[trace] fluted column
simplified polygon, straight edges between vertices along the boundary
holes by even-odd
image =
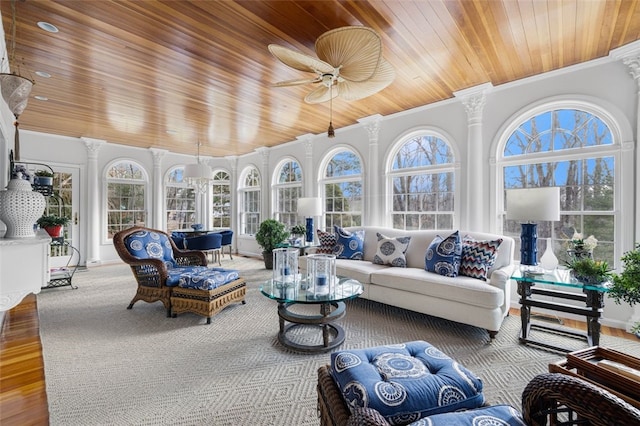
[[[315,188],[317,180],[315,177],[316,168],[313,161],[313,135],[307,134],[296,138],[303,143],[305,151],[305,155],[303,173],[303,181],[304,189],[302,197],[314,197],[316,194]]]
[[[269,148],[263,147],[255,149],[260,154],[262,162],[261,163],[261,221],[271,217],[270,192],[270,183],[269,160],[270,153]]]
[[[385,203],[380,191],[380,181],[384,178],[383,169],[379,163],[379,137],[380,125],[382,116],[378,115],[374,115],[360,120],[368,134],[369,146],[368,164],[363,168],[363,172],[366,173],[363,180],[365,184],[362,203],[362,214],[363,224],[370,225],[386,225],[381,222],[381,216]]]
[[[460,100],[464,107],[467,114],[468,122],[467,155],[466,197],[466,205],[458,203],[463,206],[459,211],[466,216],[461,226],[472,231],[481,231],[485,225],[485,204],[483,200],[485,193],[483,189],[487,183],[486,170],[484,163],[482,129],[482,114],[486,99],[486,94],[493,86],[488,83],[453,93]]]
[[[238,163],[238,156],[225,156],[226,160],[227,159],[230,171],[229,177],[230,191],[230,198],[231,207],[230,216],[231,214],[230,223],[231,228],[237,235],[239,234],[238,211],[238,205],[241,201],[238,197],[238,179],[237,175]],[[235,246],[231,248],[234,253],[238,252],[237,243],[237,238],[233,238],[232,242]]]
[[[98,155],[101,148],[107,141],[82,137],[81,139],[84,143],[87,150],[87,216],[84,220],[86,224],[87,238],[87,253],[86,262],[87,266],[96,265],[100,264],[100,243],[101,239],[100,235],[101,229],[100,188],[100,177],[98,167]]]
[[[151,227],[157,229],[165,229],[164,219],[163,216],[164,208],[163,204],[164,196],[161,165],[162,167],[162,158],[169,152],[166,150],[153,148],[148,148],[153,157],[152,194],[152,203],[151,210],[152,214],[151,221]]]

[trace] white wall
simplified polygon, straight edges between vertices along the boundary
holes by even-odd
[[[638,114],[637,85],[626,66],[619,60],[605,58],[496,87],[488,92],[482,116],[482,158],[467,158],[467,114],[461,100],[454,98],[380,119],[377,164],[371,164],[369,136],[364,124],[358,123],[346,128],[336,129],[336,138],[330,139],[325,135],[302,135],[298,139],[273,148],[265,148],[237,158],[235,180],[247,166],[254,165],[260,170],[263,184],[263,217],[271,217],[271,180],[275,167],[285,155],[295,158],[303,169],[305,196],[316,196],[320,163],[329,151],[339,145],[350,146],[362,157],[365,174],[364,197],[381,197],[385,187],[384,167],[389,152],[401,136],[414,128],[427,127],[436,129],[448,135],[459,157],[455,159],[461,166],[460,196],[457,207],[464,211],[470,183],[479,181],[486,192],[482,198],[482,227],[493,232],[500,226],[493,212],[492,200],[495,196],[491,178],[491,164],[497,154],[492,151],[502,127],[516,112],[545,99],[561,95],[586,97],[613,106],[629,131],[627,142],[632,142],[636,147]],[[79,168],[81,172],[80,181],[82,198],[87,197],[86,181],[87,151],[83,141],[79,139],[21,131],[23,161],[38,161]],[[107,142],[100,150],[98,157],[99,176],[103,176],[105,167],[114,160],[126,158],[134,160],[143,165],[151,177],[153,170],[153,155],[149,150],[127,147]],[[633,310],[627,306],[619,306],[609,301],[605,309],[605,323],[622,328]],[[260,250],[252,236],[236,235],[237,250],[242,254],[259,255]],[[168,153],[161,160],[162,177],[172,166],[193,162],[192,156]],[[100,264],[118,261],[110,241],[100,239]],[[231,170],[233,161],[224,157],[209,160],[211,167]],[[81,217],[104,214],[104,193],[99,194],[101,211],[91,212],[81,205]],[[639,237],[634,220],[625,249],[630,249]],[[631,184],[624,198],[636,200],[638,188]],[[374,217],[385,218],[384,212],[364,215],[364,224],[374,225],[369,218]],[[635,217],[634,203],[627,203],[623,216]],[[3,110],[0,130],[4,130],[11,121]],[[473,161],[478,162],[472,170],[481,170],[480,176],[467,174]],[[460,216],[458,224],[461,229],[467,228],[466,218]],[[372,183],[378,188],[377,193],[369,192]],[[307,156],[307,147],[310,143],[311,158]],[[6,175],[6,165],[2,164],[2,173]],[[633,161],[637,162],[637,153],[633,152]],[[512,294],[512,301],[517,302],[517,295]],[[101,182],[99,191],[105,191]],[[0,153],[3,148],[0,140]]]

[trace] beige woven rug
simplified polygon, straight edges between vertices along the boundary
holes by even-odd
[[[66,288],[44,290],[38,297],[51,425],[70,425],[319,425],[316,409],[316,376],[318,367],[329,362],[329,354],[301,354],[284,349],[277,341],[278,320],[275,302],[264,297],[259,291],[260,281],[271,276],[259,260],[226,256],[222,266],[240,269],[249,282],[246,305],[233,305],[215,316],[209,326],[204,318],[191,314],[183,314],[174,319],[166,318],[162,303],[137,302],[132,310],[126,309],[135,292],[135,282],[127,265],[104,266],[77,273],[74,279],[77,290]],[[489,343],[486,331],[360,299],[349,302],[347,314],[341,321],[348,338],[340,349],[357,348],[415,340],[429,341],[483,378],[486,398],[491,403],[509,403],[519,408],[522,390],[530,378],[547,370],[548,363],[562,359],[560,355],[518,344],[519,316],[508,317],[493,343]],[[603,336],[602,345],[640,356],[640,342]],[[547,334],[545,338],[580,348],[583,342]],[[311,341],[318,338],[316,330],[302,330],[299,337]]]

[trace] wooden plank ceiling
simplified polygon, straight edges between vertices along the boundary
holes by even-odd
[[[303,97],[316,86],[271,87],[277,81],[313,76],[287,67],[268,53],[267,44],[275,43],[314,56],[314,40],[328,30],[352,24],[371,27],[382,36],[384,57],[395,67],[397,77],[388,88],[363,100],[348,102],[338,98],[333,103],[333,125],[337,129],[356,123],[360,118],[375,114],[386,115],[453,97],[452,92],[484,83],[500,84],[608,55],[610,50],[640,39],[640,2],[633,0],[443,0],[211,1],[62,1],[18,0],[16,6],[15,60],[10,68],[36,81],[27,109],[20,117],[20,128],[75,137],[82,136],[142,147],[155,147],[180,153],[195,154],[198,139],[204,156],[242,155],[262,146],[274,146],[300,136],[327,132],[330,104],[304,104]],[[12,13],[10,0],[0,2],[7,45],[11,44]],[[60,31],[54,34],[41,30],[35,24],[41,20],[56,25]],[[49,72],[50,78],[39,77],[35,71]],[[33,99],[35,95],[47,97],[48,101]]]

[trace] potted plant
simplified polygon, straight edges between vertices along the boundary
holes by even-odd
[[[53,238],[58,238],[61,236],[62,228],[65,225],[69,224],[69,219],[65,217],[61,217],[56,215],[44,215],[38,219],[36,223],[43,229]]]
[[[280,244],[288,238],[289,234],[285,229],[285,225],[282,223],[274,219],[267,219],[260,224],[259,229],[255,236],[257,242],[263,250],[263,256],[266,269],[273,269],[273,256],[272,251]]]
[[[305,235],[306,231],[306,226],[304,225],[299,224],[294,226],[293,226],[291,230],[291,234],[300,236]]]
[[[636,244],[634,249],[625,253],[621,258],[623,265],[623,271],[619,274],[613,274],[612,279],[612,283],[608,294],[618,305],[623,301],[632,306],[636,304],[640,303],[640,244]],[[640,338],[640,322],[636,322],[632,327],[630,331]]]
[[[39,185],[48,186],[52,186],[53,184],[53,179],[54,175],[51,171],[45,170],[37,170],[35,173],[34,184]]]
[[[584,284],[595,285],[602,284],[610,280],[612,276],[612,272],[606,261],[595,260],[589,257],[584,257],[582,258],[575,258],[568,262],[567,262],[566,266],[570,269],[572,274],[576,279]]]

